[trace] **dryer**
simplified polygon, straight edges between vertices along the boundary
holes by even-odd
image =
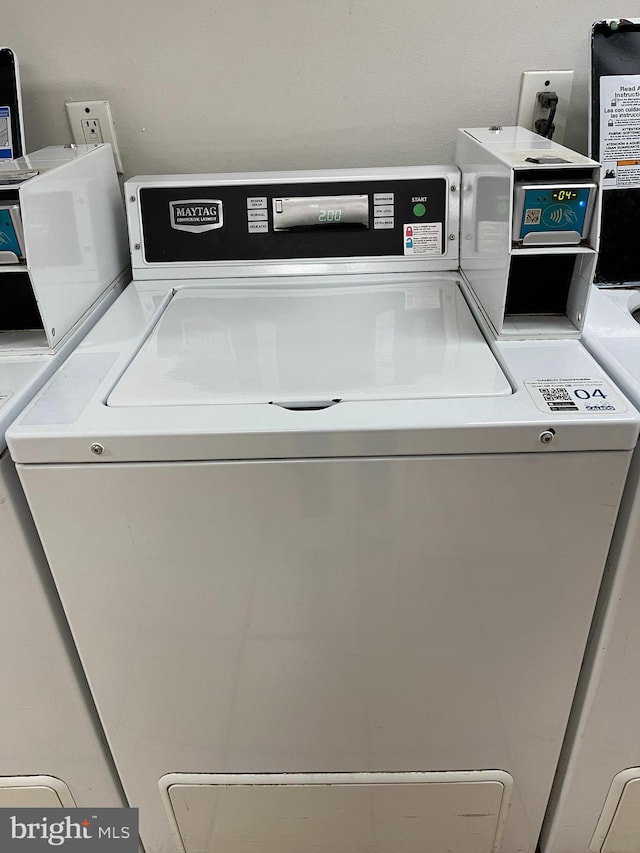
[[[637,709],[640,698],[640,629],[638,623],[640,604],[640,452],[636,449],[616,526],[593,630],[571,717],[571,722],[542,837],[542,850],[546,853],[576,853],[588,850],[597,853],[634,853],[640,845],[640,726]],[[584,335],[585,344],[610,375],[637,405],[640,401],[640,326],[636,317],[640,306],[640,291],[633,289],[598,289],[593,287]]]
[[[119,294],[129,278],[124,210],[110,147],[53,147],[0,165],[0,625],[0,684],[0,807],[121,806],[125,802],[68,625],[5,440],[5,431]]]
[[[539,317],[532,337],[504,321],[506,340],[493,336],[498,297],[486,317],[475,296],[487,288],[487,272],[471,291],[458,269],[459,170],[437,167],[152,177],[129,180],[125,191],[135,279],[9,431],[9,440],[128,799],[140,809],[141,836],[149,853],[372,850],[378,853],[534,851],[572,701],[622,489],[638,431],[638,414],[581,344],[573,320],[552,320],[566,339],[545,340]],[[570,268],[585,272],[592,248],[571,248]],[[591,409],[583,395],[610,400],[607,410]],[[572,154],[589,177],[598,165]],[[564,292],[576,292],[579,278],[571,272]],[[517,248],[524,259],[539,250]]]

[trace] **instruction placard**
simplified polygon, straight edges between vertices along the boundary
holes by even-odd
[[[603,169],[603,188],[608,189],[627,189],[640,187],[640,75],[617,75],[600,77],[600,159]]]
[[[13,395],[13,391],[0,391],[0,409],[4,406]]]
[[[442,222],[433,222],[431,223],[418,223],[404,224],[403,229],[404,255],[442,255]]]
[[[541,379],[527,379],[524,383],[536,406],[546,414],[619,413],[627,411],[627,407],[621,398],[605,380],[591,378],[545,378]]]

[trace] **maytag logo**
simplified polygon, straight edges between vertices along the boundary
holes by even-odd
[[[62,808],[41,810],[28,808],[12,810],[5,808],[0,810],[0,851],[21,851],[25,853],[43,853],[52,849],[60,849],[65,853],[87,853],[91,852],[138,853],[138,809],[114,808],[83,810],[77,808],[67,809]]]
[[[218,199],[192,199],[169,202],[171,228],[192,233],[200,233],[221,228],[223,224],[223,210],[222,201]]]

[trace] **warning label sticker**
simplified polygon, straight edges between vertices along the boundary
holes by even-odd
[[[478,254],[492,256],[499,255],[502,251],[504,246],[509,244],[510,239],[509,224],[505,221],[482,220],[477,223],[476,242],[476,250]]]
[[[640,75],[616,75],[600,77],[600,159],[603,169],[603,188],[608,189],[640,187]]]
[[[434,222],[432,223],[418,223],[404,224],[403,229],[404,255],[443,255],[442,240],[442,222]]]
[[[439,288],[417,288],[414,290],[407,290],[405,293],[405,309],[408,311],[431,309],[438,310],[442,308],[442,295]]]
[[[0,391],[0,408],[13,396],[13,392],[11,391]]]
[[[621,398],[605,380],[589,378],[550,378],[548,379],[527,379],[524,384],[537,407],[545,413],[563,414],[572,413],[619,413],[627,411],[627,407]]]

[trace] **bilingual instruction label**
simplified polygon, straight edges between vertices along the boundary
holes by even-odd
[[[524,384],[538,409],[545,413],[566,414],[619,413],[627,411],[627,407],[622,399],[605,380],[591,378],[545,378],[541,379],[526,379]]]
[[[13,395],[13,391],[0,391],[0,409]]]
[[[608,189],[624,189],[640,187],[640,75],[614,75],[600,78],[600,157],[603,170],[603,188]]]
[[[432,223],[417,223],[405,224],[403,227],[404,255],[442,255],[442,222],[434,222]]]

